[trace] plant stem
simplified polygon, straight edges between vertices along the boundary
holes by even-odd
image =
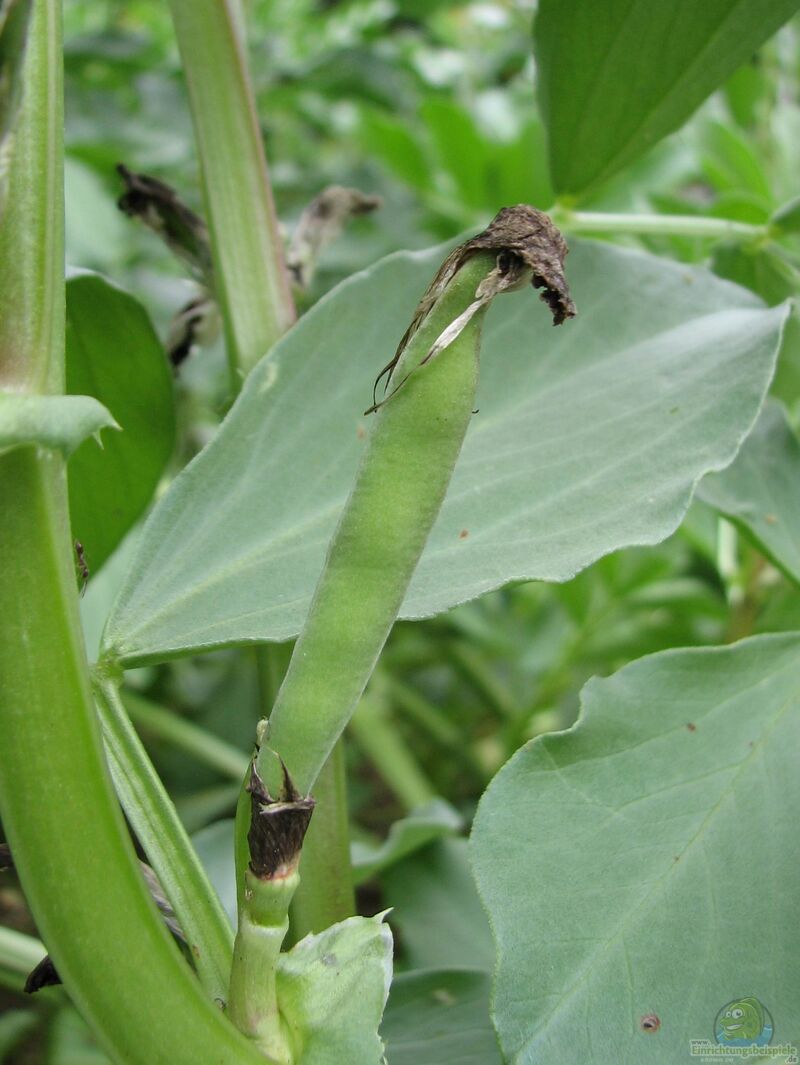
[[[122,701],[131,719],[137,727],[197,758],[197,760],[236,781],[241,781],[248,769],[249,760],[246,754],[204,729],[133,691],[127,689],[122,692]]]
[[[551,211],[553,221],[566,232],[577,234],[602,233],[683,236],[721,240],[757,240],[770,238],[771,230],[769,224],[759,225],[706,216],[659,214],[634,214],[572,211],[560,206]]]
[[[1,147],[9,156],[0,162],[4,191],[0,229],[0,292],[2,296],[2,321],[0,325],[0,389],[52,393],[63,392],[64,376],[63,352],[65,307],[63,221],[63,102],[60,5],[54,0],[41,0],[33,5],[23,69],[24,90],[13,133]]]
[[[188,1065],[213,1052],[224,1061],[247,1049],[207,997],[169,937],[146,890],[105,769],[82,644],[61,457],[26,447],[0,457],[0,492],[4,501],[0,537],[0,552],[13,579],[2,582],[0,649],[0,733],[3,737],[0,807],[23,887],[37,924],[69,993],[115,1060],[134,1065],[160,1060]]]
[[[0,772],[0,808],[20,879],[38,926],[71,997],[114,1059],[127,1065],[146,1065],[160,1059],[183,1065],[203,1059],[255,1061],[250,1049],[207,998],[167,933],[143,882],[106,770],[92,699],[79,618],[64,463],[59,453],[24,446],[0,456],[0,555],[7,578],[0,583],[0,730],[3,739]],[[0,247],[3,274],[18,272],[3,292],[4,312],[0,319],[0,343],[5,387],[57,390],[63,381],[64,284],[63,280],[62,117],[60,4],[55,0],[36,0],[23,67],[23,93],[6,170],[7,192]]]
[[[278,880],[261,881],[248,869],[245,874],[245,904],[241,908],[230,983],[229,1016],[237,1028],[256,1043],[263,1054],[276,1065],[292,1065],[293,1059],[288,1034],[280,1017],[277,1000],[277,962],[289,925],[289,906],[299,879],[296,871]]]
[[[280,240],[263,148],[238,20],[240,15],[233,0],[169,0],[187,83],[200,160],[215,269],[216,291],[223,312],[228,356],[235,392],[252,367],[293,323],[295,315],[287,276],[283,265]]]
[[[271,795],[253,765],[249,778],[247,797],[250,810],[250,820],[247,837],[249,861],[240,881],[237,930],[231,974],[228,1010],[231,1020],[276,1065],[292,1065],[296,1060],[290,1032],[280,1014],[277,995],[277,974],[280,951],[289,926],[289,907],[299,881],[297,869],[314,802],[297,794],[285,773],[280,791]],[[243,801],[237,816],[243,815]]]
[[[156,873],[182,927],[194,959],[199,979],[212,999],[225,1002],[232,954],[233,932],[219,900],[209,882],[168,795],[133,728],[121,702],[116,680],[99,676],[95,683],[97,709],[102,728],[109,765],[117,794],[135,833]]]
[[[294,942],[310,932],[318,932],[356,913],[349,843],[349,830],[344,743],[341,737],[317,779],[314,790],[317,804],[305,838],[300,869],[302,875],[291,909],[291,934]]]

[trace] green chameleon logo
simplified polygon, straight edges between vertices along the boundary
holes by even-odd
[[[718,1043],[743,1046],[747,1045],[764,1046],[770,1042],[773,1032],[772,1018],[764,1006],[754,997],[732,1000],[719,1011],[715,1024],[715,1036]]]

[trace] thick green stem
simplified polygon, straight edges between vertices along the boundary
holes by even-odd
[[[199,979],[213,1000],[226,1001],[233,942],[233,933],[217,895],[211,886],[165,789],[154,769],[122,705],[116,681],[110,678],[99,677],[96,682],[96,703],[111,772],[117,794],[150,864],[154,869],[182,927],[194,959]]]
[[[229,1016],[238,1029],[256,1043],[262,1053],[276,1065],[292,1065],[293,1058],[289,1036],[279,1014],[276,983],[278,957],[289,926],[289,906],[299,880],[296,870],[286,877],[262,881],[248,869],[244,876],[244,902],[241,906],[230,981]]]
[[[64,338],[63,155],[62,148],[63,110],[60,5],[56,0],[37,0],[33,7],[22,74],[22,98],[13,131],[0,151],[0,176],[3,194],[0,219],[0,389],[46,393],[63,391],[64,375],[63,354]]]
[[[25,893],[43,937],[69,993],[115,1061],[139,1065],[161,1060],[180,1065],[201,1060],[258,1061],[248,1046],[209,1001],[166,930],[145,887],[106,771],[92,699],[79,618],[63,459],[60,455],[30,446],[0,456],[0,552],[6,577],[0,584],[0,732],[3,738],[0,771],[0,809]],[[63,330],[64,326],[61,108],[60,6],[56,0],[36,0],[23,71],[23,92],[8,167],[0,252],[4,303],[0,331],[4,388],[57,391],[63,380]]]
[[[351,866],[344,743],[340,738],[317,779],[314,791],[317,805],[304,842],[300,869],[302,878],[291,908],[291,934],[294,942],[310,932],[319,932],[355,913],[355,899]]]
[[[705,216],[658,214],[635,214],[573,211],[559,206],[552,211],[553,221],[566,232],[577,234],[590,234],[595,233],[682,236],[723,240],[752,240],[767,239],[771,233],[770,226],[750,224],[721,218]]]
[[[0,733],[3,737],[0,779],[0,809],[26,896],[41,934],[71,996],[113,1058],[128,1065],[146,1065],[158,1059],[188,1065],[215,1053],[219,1060],[248,1060],[246,1047],[205,994],[164,927],[145,887],[105,769],[81,637],[61,458],[26,447],[0,457],[0,495],[3,499],[0,550],[11,579],[2,582],[0,649]]]
[[[294,322],[294,310],[288,279],[283,265],[279,233],[240,27],[238,5],[231,0],[169,0],[188,87],[203,180],[214,262],[216,293],[222,307],[229,361],[236,391],[245,375]]]
[[[291,1065],[295,1061],[290,1032],[280,1015],[277,993],[278,961],[282,944],[289,927],[289,907],[299,881],[297,870],[304,839],[315,802],[297,794],[285,773],[280,793],[270,794],[253,765],[248,781],[247,794],[250,815],[247,839],[249,855],[247,867],[241,876],[237,931],[231,975],[228,1011],[233,1022],[276,1065]]]

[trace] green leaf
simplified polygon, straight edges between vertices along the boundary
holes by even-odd
[[[354,878],[357,884],[365,881],[440,837],[451,835],[463,829],[463,822],[459,814],[446,802],[436,799],[417,809],[406,817],[392,824],[387,838],[380,846],[371,846],[359,841],[352,842],[351,850]]]
[[[769,402],[763,409],[756,424],[731,466],[722,472],[709,475],[699,485],[698,496],[730,519],[752,539],[765,555],[795,581],[800,582],[800,445],[788,422],[782,408],[777,402]]]
[[[88,437],[95,437],[95,448],[100,442],[100,430],[108,427],[119,428],[111,414],[103,405],[91,396],[83,395],[59,396],[0,392],[0,455],[17,447],[34,446],[61,451],[68,456]]]
[[[279,1009],[295,1040],[299,1065],[342,1065],[345,1061],[363,1065],[379,1065],[382,1059],[382,1043],[378,1031],[389,989],[392,967],[392,937],[389,927],[383,923],[384,913],[371,918],[352,917],[318,934],[308,935],[288,952],[279,956],[277,983]]]
[[[489,1014],[490,977],[480,970],[456,969],[407,973],[396,976],[393,980],[381,1033],[386,1043],[388,1065],[503,1065]]]
[[[74,272],[67,283],[66,358],[67,392],[92,394],[110,410],[123,432],[107,440],[102,452],[88,442],[76,450],[69,463],[69,497],[73,533],[83,544],[90,572],[96,572],[141,514],[151,499],[173,447],[175,432],[171,375],[163,349],[142,306],[134,298],[95,273]]]
[[[753,246],[738,244],[723,244],[714,249],[712,267],[717,275],[747,287],[771,306],[800,294],[800,272],[785,256],[779,245]],[[784,329],[775,380],[770,390],[792,409],[800,397],[800,323],[796,299]]]
[[[582,713],[573,729],[537,739],[518,752],[492,782],[480,805],[473,830],[472,855],[478,885],[492,922],[499,958],[492,1006],[505,1058],[520,1065],[582,1061],[670,1065],[689,1057],[689,1040],[713,1039],[716,1012],[733,998],[756,996],[773,1016],[777,1043],[797,1036],[796,986],[800,976],[800,926],[796,919],[796,831],[800,805],[800,634],[756,637],[733,646],[664,652],[638,661],[606,680],[591,680],[583,690]],[[643,1030],[642,1019],[654,1013],[661,1020],[658,1030]]]
[[[765,310],[756,297],[701,270],[602,244],[575,241],[567,266],[580,317],[553,331],[547,311],[530,291],[502,297],[490,311],[484,333],[478,406],[446,499],[416,573],[401,614],[426,617],[518,578],[565,580],[599,557],[627,544],[660,542],[678,526],[699,477],[729,464],[754,421],[773,370],[784,310]],[[129,664],[236,642],[285,639],[299,632],[341,508],[351,485],[371,419],[362,417],[377,370],[388,361],[442,255],[442,248],[394,255],[343,283],[316,305],[254,371],[214,440],[174,482],[152,512],[105,632],[105,651]]]
[[[401,933],[404,961],[413,968],[471,967],[490,972],[494,965],[494,949],[489,928],[469,869],[466,839],[441,839],[387,870],[382,877],[386,902],[392,907],[392,923]]]
[[[540,108],[547,128],[552,178],[558,194],[575,195],[588,191],[633,161],[667,134],[678,128],[708,95],[718,87],[798,9],[797,0],[677,0],[660,4],[647,0],[541,0],[535,24],[534,39]]]
[[[800,195],[792,199],[780,207],[773,215],[770,221],[772,225],[782,233],[796,233],[800,228]]]
[[[22,89],[22,67],[26,49],[28,28],[32,6],[31,0],[7,0],[0,8],[0,150],[8,150],[4,142],[14,123]],[[0,168],[0,213],[2,213],[2,186],[5,168]]]

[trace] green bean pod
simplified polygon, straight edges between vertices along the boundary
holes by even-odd
[[[545,290],[542,298],[551,306],[556,324],[575,313],[561,269],[567,246],[548,218],[528,206],[503,209],[485,231],[456,249],[445,261],[419,307],[395,360],[387,367],[393,387],[386,402],[376,405],[377,416],[352,490],[331,543],[306,622],[270,716],[269,747],[281,756],[298,790],[307,794],[354,710],[397,615],[448,486],[473,411],[478,375],[482,319],[492,296],[530,281]],[[274,792],[279,785],[273,759],[262,750],[257,769]]]

